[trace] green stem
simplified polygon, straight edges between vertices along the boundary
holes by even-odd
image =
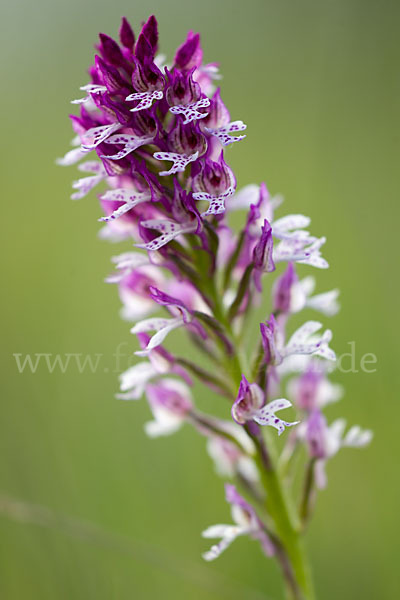
[[[315,600],[311,576],[298,524],[291,515],[289,503],[279,477],[264,443],[261,433],[257,434],[249,432],[257,448],[256,462],[259,469],[263,484],[267,494],[266,504],[268,513],[274,521],[277,533],[290,564],[292,575],[292,580],[288,577],[287,570],[283,569],[285,580],[287,584],[287,590],[288,600]]]
[[[314,481],[314,477],[315,459],[313,458],[309,460],[306,468],[306,472],[303,487],[303,492],[299,510],[299,514],[301,521],[302,527],[305,528],[310,515],[311,508],[313,487]]]

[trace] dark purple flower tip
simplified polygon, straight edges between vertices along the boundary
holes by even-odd
[[[192,31],[189,31],[186,40],[178,49],[175,56],[175,66],[182,70],[189,70],[194,67],[198,67],[202,64],[203,53],[200,42],[200,36],[197,32],[195,35]]]
[[[136,43],[134,52],[136,60],[142,63],[146,61],[152,60],[154,56],[153,51],[152,45],[143,33],[140,34]]]
[[[133,31],[128,21],[125,17],[122,17],[122,20],[119,32],[119,37],[122,45],[129,50],[133,51],[134,46],[135,42],[135,36]]]
[[[119,94],[125,96],[129,89],[128,87],[128,83],[120,74],[117,68],[111,65],[106,64],[103,59],[96,55],[95,60],[95,66],[102,83],[106,86],[108,91],[112,94]]]
[[[123,55],[119,46],[112,38],[105,34],[101,33],[99,35],[100,40],[99,49],[103,59],[115,67],[119,67],[124,66],[125,60]]]
[[[151,47],[152,51],[152,56],[154,56],[157,51],[158,43],[158,24],[155,16],[151,15],[148,19],[146,23],[143,25],[141,33],[148,41]]]

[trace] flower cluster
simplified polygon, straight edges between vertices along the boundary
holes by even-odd
[[[371,434],[354,427],[344,436],[344,422],[340,420],[328,426],[321,409],[341,396],[341,389],[326,379],[337,358],[329,345],[333,334],[311,319],[290,334],[290,316],[308,308],[330,317],[338,311],[337,290],[313,295],[315,282],[311,275],[299,280],[296,269],[304,265],[323,270],[329,266],[320,251],[326,239],[309,233],[310,219],[302,214],[274,216],[283,199],[271,196],[265,184],[250,185],[237,191],[234,173],[225,160],[226,148],[244,139],[245,123],[232,119],[213,82],[219,79],[217,63],[204,64],[199,35],[190,31],[170,66],[158,51],[158,26],[152,15],[137,37],[124,17],[119,34],[120,43],[101,33],[94,64],[89,69],[90,81],[81,87],[85,95],[72,103],[80,105],[80,116],[70,116],[75,133],[74,146],[58,163],[65,166],[76,163],[85,176],[74,182],[72,199],[81,199],[96,187],[103,212],[100,236],[113,242],[129,240],[136,249],[114,257],[115,272],[106,280],[119,286],[123,318],[134,323],[130,331],[138,338],[140,361],[121,376],[121,400],[138,400],[145,394],[154,418],[144,427],[150,436],[171,434],[187,422],[207,439],[207,448],[219,474],[236,481],[253,503],[262,503],[266,521],[231,483],[225,488],[236,525],[217,525],[206,530],[203,536],[222,538],[204,557],[212,561],[240,534],[257,539],[268,556],[275,553],[297,586],[306,589],[289,546],[297,529],[285,508],[277,481],[281,462],[286,470],[298,446],[305,446],[309,454],[308,483],[300,516],[307,514],[314,485],[325,485],[324,463],[343,446],[362,446],[369,442]],[[203,413],[195,407],[191,391],[194,376],[228,402],[225,421]],[[176,329],[184,330],[193,344],[190,356],[180,357],[166,348],[167,336]],[[270,290],[271,311],[260,325],[258,341],[248,335],[253,307],[266,302],[266,282]],[[287,427],[291,428],[278,465],[271,449],[274,442],[260,427],[269,425],[281,435]],[[244,226],[238,233],[232,228],[232,212],[245,213]],[[292,407],[297,415],[294,421],[283,421],[276,412]],[[271,273],[281,271],[270,285]]]

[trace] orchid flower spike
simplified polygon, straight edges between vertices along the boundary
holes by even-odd
[[[226,498],[232,509],[233,524],[207,528],[202,536],[218,540],[203,557],[214,561],[239,535],[258,540],[267,556],[276,555],[293,598],[313,598],[299,538],[304,528],[309,498],[326,482],[325,463],[344,446],[364,447],[372,439],[372,432],[353,426],[346,434],[342,418],[328,425],[322,409],[342,396],[342,388],[328,379],[336,364],[336,354],[330,347],[332,332],[318,321],[302,319],[303,325],[293,332],[291,316],[309,308],[329,317],[339,312],[337,289],[315,294],[315,279],[307,274],[299,278],[302,267],[329,268],[321,250],[327,239],[310,232],[311,219],[300,211],[278,215],[283,198],[271,195],[266,183],[250,184],[238,190],[235,172],[228,163],[229,152],[241,142],[247,144],[246,123],[231,114],[214,83],[220,78],[217,62],[204,63],[200,34],[190,30],[169,61],[159,50],[158,21],[152,14],[136,33],[124,17],[116,40],[101,32],[87,82],[81,82],[79,97],[72,101],[78,113],[70,117],[74,134],[71,148],[56,162],[62,166],[76,165],[82,174],[73,182],[73,200],[97,194],[101,209],[99,238],[114,243],[123,242],[129,246],[113,258],[114,270],[105,281],[116,284],[121,302],[121,317],[131,322],[131,332],[137,337],[131,354],[142,358],[120,375],[119,399],[136,401],[145,396],[153,417],[144,427],[150,438],[172,434],[185,424],[206,438],[206,447],[219,475],[236,481],[246,495],[246,501],[232,485],[226,485]],[[293,452],[302,444],[310,454],[307,469],[295,479],[304,478],[304,498],[286,498],[284,477]],[[200,388],[192,386],[196,378],[217,401],[219,396],[230,401],[232,419],[226,420],[195,408],[194,389],[198,406],[202,400]],[[267,296],[272,297],[272,315],[263,314],[259,340],[248,340],[252,328],[250,320]],[[278,435],[295,426],[278,442],[279,454],[274,448],[274,435],[265,440],[261,426],[274,427]],[[278,414],[290,406],[295,414],[292,421],[284,421]],[[258,514],[251,503],[261,502],[263,509]],[[187,337],[185,347],[178,342],[179,335]],[[299,516],[291,514],[293,506],[300,506]],[[287,492],[296,495],[297,484]],[[241,374],[250,370],[249,380]]]

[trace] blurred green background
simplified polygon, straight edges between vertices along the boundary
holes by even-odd
[[[149,416],[146,403],[123,403],[114,399],[117,385],[113,355],[119,343],[127,353],[135,348],[128,324],[119,320],[117,290],[102,283],[117,248],[97,239],[99,209],[94,194],[78,203],[69,202],[70,184],[78,172],[56,167],[53,160],[67,150],[72,131],[67,116],[92,57],[98,30],[115,36],[123,14],[136,26],[153,11],[159,18],[162,50],[170,56],[190,28],[201,31],[206,60],[221,62],[222,94],[234,117],[248,123],[248,138],[227,153],[241,185],[265,179],[272,191],[285,193],[285,212],[302,212],[313,217],[313,231],[328,237],[325,253],[332,269],[317,274],[319,291],[340,286],[343,311],[331,322],[337,353],[348,351],[348,341],[356,341],[357,366],[364,353],[374,353],[378,360],[376,373],[337,374],[347,391],[345,398],[328,412],[330,417],[340,415],[375,430],[374,444],[364,451],[345,450],[329,465],[329,488],[321,494],[308,539],[319,599],[391,599],[398,597],[399,498],[398,471],[399,370],[398,365],[398,176],[400,73],[399,29],[400,5],[397,1],[344,0],[148,1],[127,2],[18,0],[1,5],[2,119],[2,269],[3,273],[0,456],[0,598],[7,600],[168,599],[282,598],[279,574],[273,563],[265,561],[255,544],[241,539],[212,566],[201,562],[200,554],[208,546],[199,533],[210,524],[229,520],[221,483],[204,451],[204,440],[186,428],[174,437],[150,441],[144,436],[143,423]],[[75,369],[18,373],[13,353],[62,353],[103,354],[100,370],[81,374]],[[204,407],[207,393],[199,390],[197,403]]]

